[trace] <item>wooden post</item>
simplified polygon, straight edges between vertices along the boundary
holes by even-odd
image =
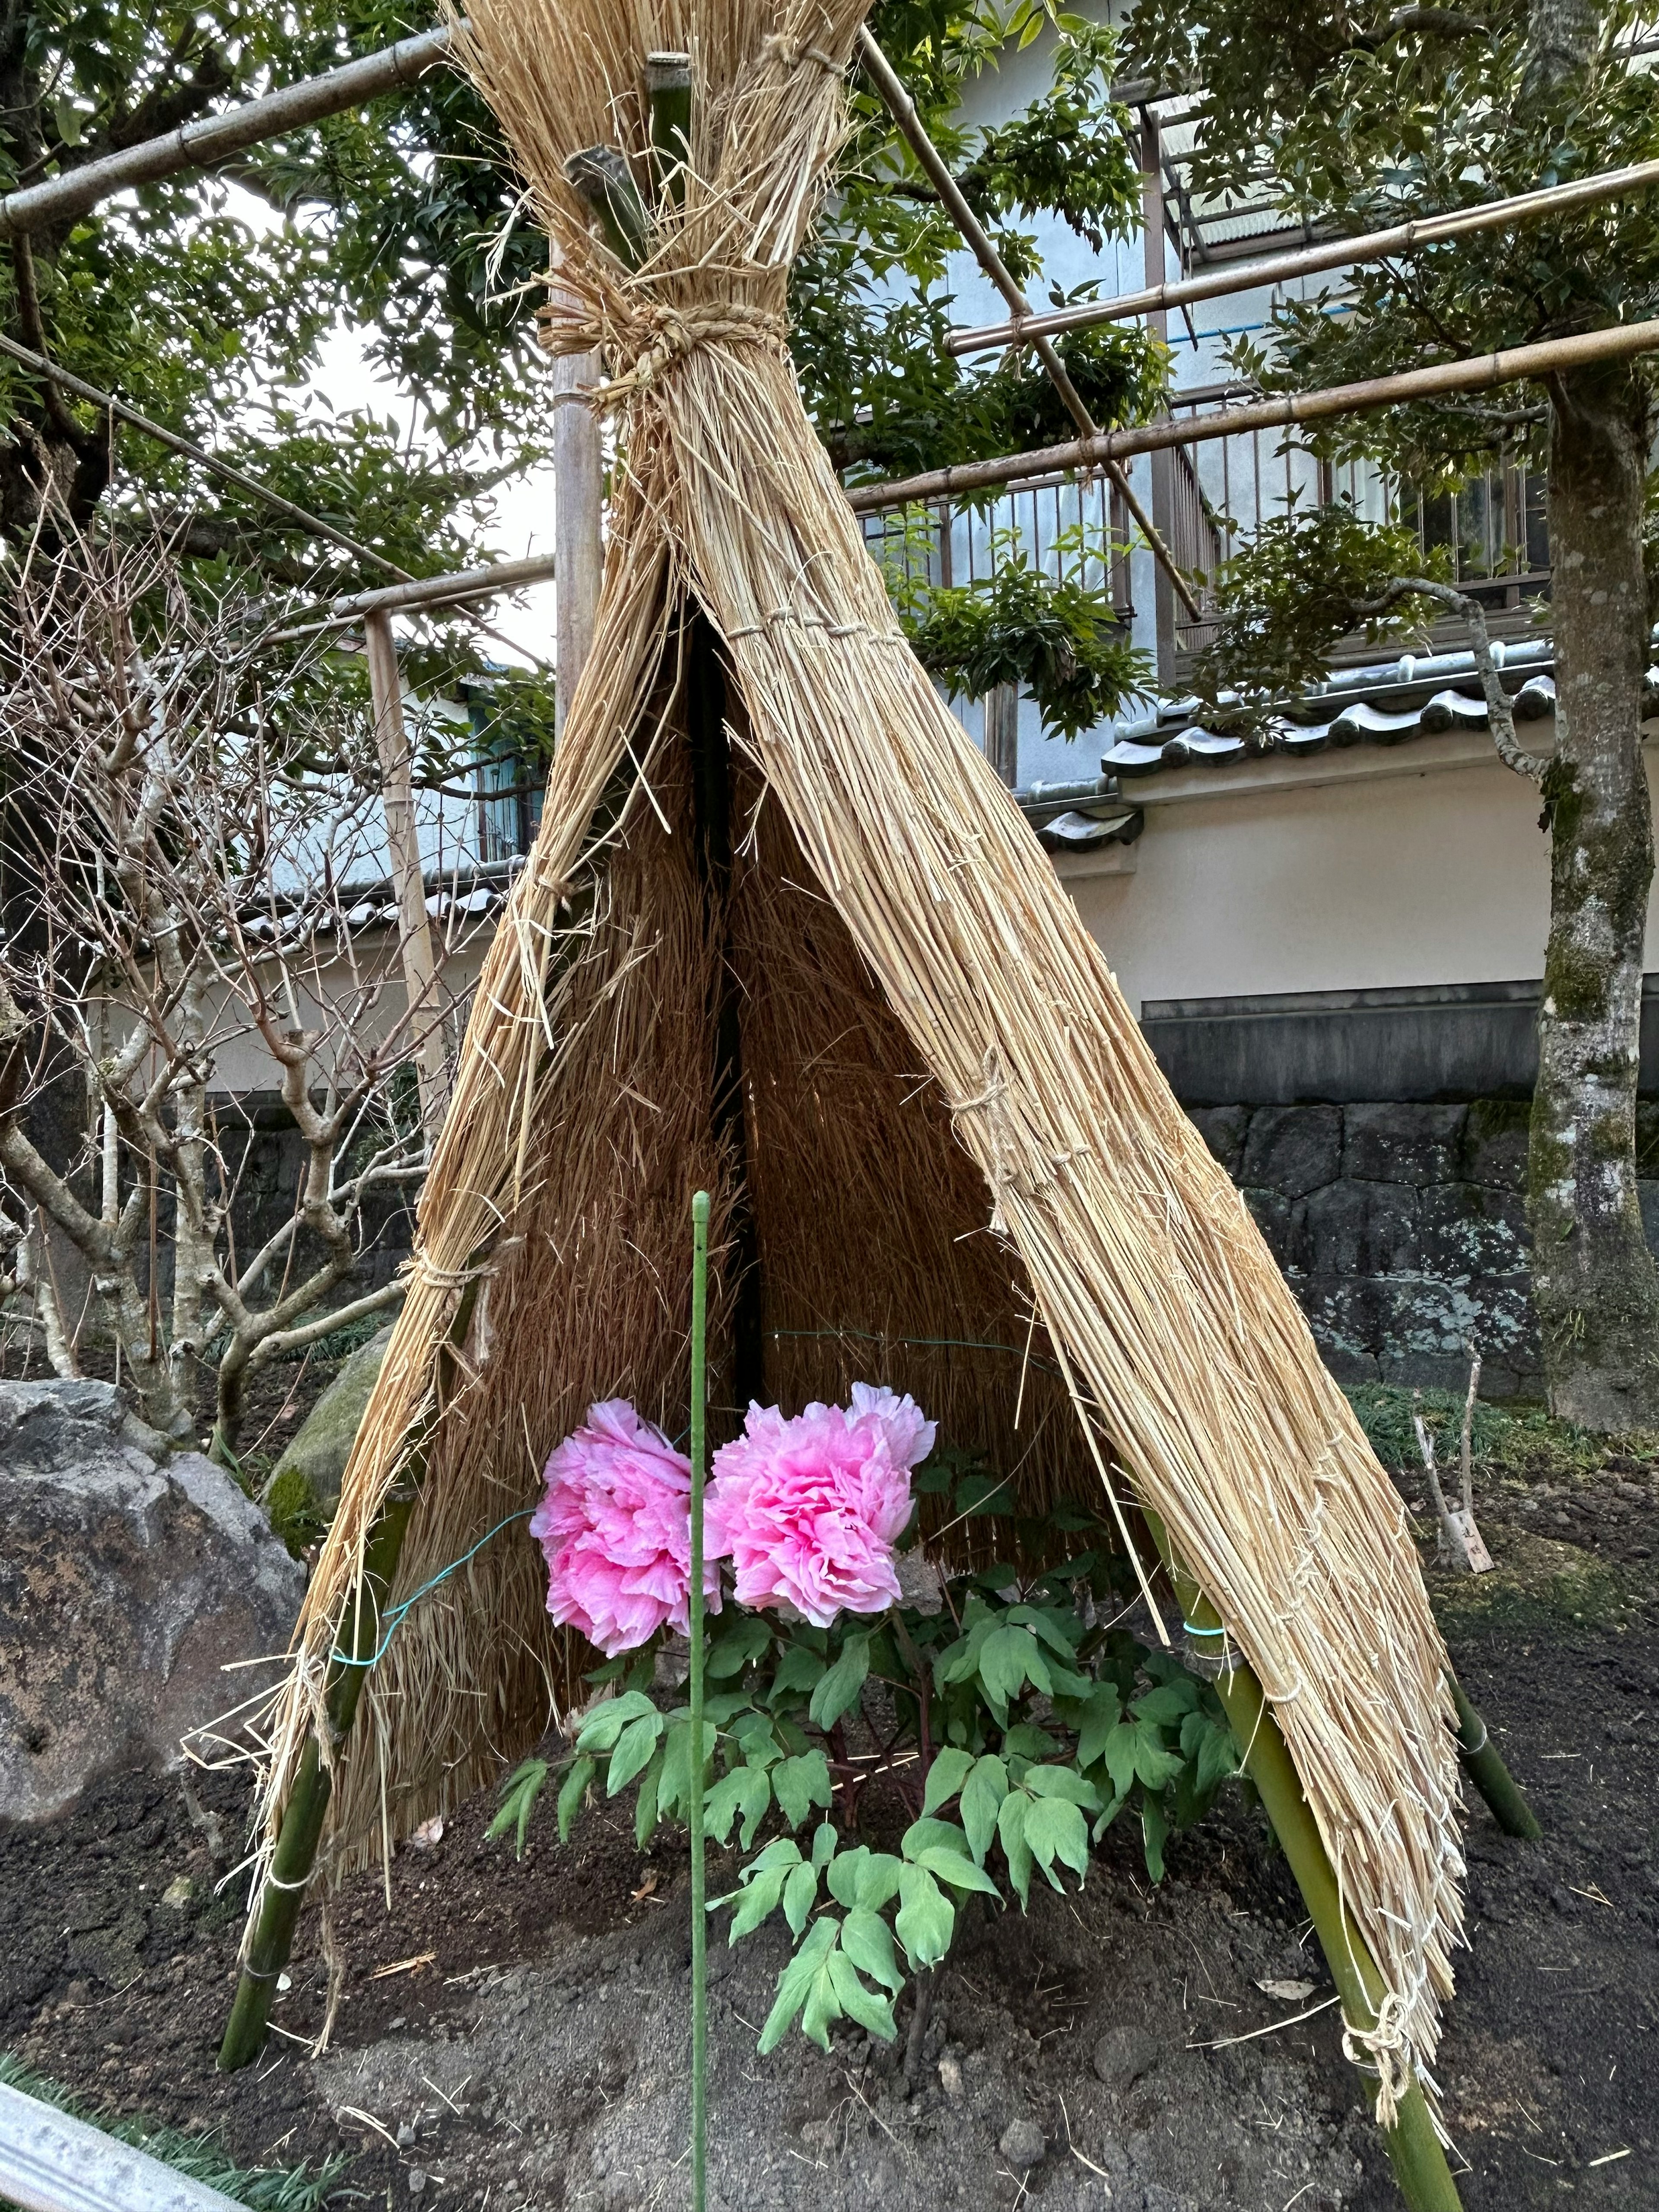
[[[588,353],[559,356],[554,362],[555,556],[556,586],[555,675],[556,687],[556,735],[562,731],[572,698],[592,645],[603,564],[601,520],[603,507],[602,455],[598,420],[582,396],[598,378],[598,356]]]
[[[1000,777],[1011,789],[1016,787],[1018,765],[1018,727],[1020,693],[1018,684],[1004,684],[994,686],[984,697],[985,732],[983,750]]]
[[[1148,289],[1164,283],[1165,270],[1164,198],[1158,119],[1149,106],[1140,111],[1140,149],[1143,179],[1143,245],[1146,282]],[[1173,680],[1176,636],[1176,605],[1169,575],[1162,563],[1154,571],[1154,600],[1157,667],[1160,680],[1167,685]],[[1166,449],[1151,454],[1152,519],[1159,535],[1169,543],[1173,521],[1173,453]],[[1161,307],[1151,311],[1145,320],[1148,334],[1161,341],[1168,341],[1168,313]]]
[[[425,899],[412,790],[412,764],[404,712],[401,681],[388,611],[380,607],[364,615],[363,626],[391,866],[398,905],[400,949],[419,1086],[422,1119],[428,1145],[434,1139],[447,1097],[447,1067],[434,956]]]

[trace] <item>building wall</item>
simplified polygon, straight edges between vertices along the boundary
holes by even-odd
[[[1486,1395],[1539,1395],[1540,1358],[1528,1289],[1524,1194],[1528,1101],[1535,1066],[1534,1019],[1548,921],[1548,853],[1534,788],[1498,764],[1484,735],[1419,739],[1410,747],[1157,776],[1128,794],[1147,808],[1139,841],[1060,870],[1183,1103],[1247,1199],[1339,1379],[1461,1388],[1472,1341],[1482,1351]],[[1650,972],[1645,1007],[1638,1171],[1649,1241],[1659,1251],[1659,975]],[[1659,971],[1659,896],[1655,896],[1645,966]]]
[[[1113,871],[1090,874],[1088,860],[1060,864],[1085,922],[1104,949],[1134,1013],[1147,1001],[1530,979],[1541,975],[1548,922],[1548,851],[1535,787],[1503,767],[1482,733],[1420,738],[1398,749],[1365,747],[1300,763],[1272,757],[1231,769],[1187,769],[1125,786],[1126,799],[1146,809],[1146,829],[1133,847],[1108,848]],[[1650,908],[1647,968],[1659,968],[1659,893]],[[1553,725],[1532,725],[1528,739],[1548,750]]]

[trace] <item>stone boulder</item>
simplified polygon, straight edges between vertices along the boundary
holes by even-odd
[[[163,1439],[130,1414],[113,1385],[84,1380],[0,1385],[0,1819],[44,1819],[71,1802],[94,1775],[124,1764],[177,1761],[180,1740],[265,1685],[274,1669],[223,1670],[232,1662],[281,1655],[288,1644],[307,1579],[259,1514],[224,1472],[197,1452],[169,1453]]]
[[[344,1468],[392,1337],[393,1325],[388,1324],[350,1355],[283,1452],[263,1494],[274,1525],[295,1546],[311,1540],[328,1521],[337,1502]]]

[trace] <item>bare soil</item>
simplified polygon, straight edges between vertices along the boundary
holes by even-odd
[[[198,1783],[198,1824],[174,1777],[112,1775],[52,1826],[0,1831],[0,2048],[112,2110],[220,2133],[244,2164],[355,2155],[339,2202],[516,2212],[685,2203],[688,1921],[684,1854],[637,1854],[624,1812],[600,1808],[561,1849],[544,1822],[521,1862],[483,1838],[490,1803],[468,1806],[432,1847],[399,1851],[386,1899],[377,1875],[349,1883],[335,1905],[349,1974],[331,2050],[311,2059],[326,1985],[315,1912],[308,1913],[269,2051],[256,2068],[223,2078],[213,2062],[233,1984],[241,1886],[216,1888],[240,1842],[246,1790],[234,1775]],[[1261,1819],[1237,1800],[1169,1850],[1170,1879],[1151,1892],[1131,1836],[1113,1832],[1082,1892],[967,1925],[942,1980],[914,2089],[895,2056],[854,2033],[825,2057],[795,2037],[765,2062],[753,2050],[783,1947],[768,1929],[715,1959],[711,2185],[723,2212],[791,2207],[1106,2207],[1138,2212],[1380,2212],[1399,2202],[1335,2024],[1328,1984],[1287,1872]],[[1487,1471],[1476,1500],[1498,1571],[1477,1579],[1430,1573],[1456,1666],[1547,1828],[1537,1846],[1505,1840],[1477,1802],[1468,1814],[1468,1933],[1438,2070],[1467,2212],[1659,2205],[1659,1650],[1651,1561],[1659,1533],[1659,1484],[1651,1462],[1619,1457],[1596,1468]],[[1261,1982],[1312,1984],[1304,1999],[1268,1994]]]

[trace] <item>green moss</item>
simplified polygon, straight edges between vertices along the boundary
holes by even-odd
[[[1532,1109],[1529,1099],[1483,1098],[1472,1102],[1468,1109],[1467,1127],[1470,1139],[1480,1144],[1528,1128]]]
[[[1541,1629],[1556,1634],[1581,1626],[1617,1624],[1643,1593],[1638,1585],[1576,1546],[1527,1534],[1510,1535],[1501,1547],[1502,1557],[1495,1571],[1477,1576],[1447,1570],[1429,1572],[1430,1595],[1436,1616],[1449,1640],[1494,1626]]]
[[[1549,763],[1540,782],[1544,804],[1540,827],[1553,835],[1559,843],[1575,841],[1582,819],[1583,800],[1575,765],[1559,757]]]
[[[1546,963],[1544,981],[1546,1005],[1553,1007],[1555,1018],[1563,1022],[1600,1022],[1606,1018],[1610,976],[1607,960],[1565,944],[1558,935],[1551,944]]]
[[[273,1529],[293,1556],[299,1558],[325,1534],[329,1520],[307,1475],[301,1470],[292,1467],[283,1469],[272,1482],[265,1500],[265,1509]]]

